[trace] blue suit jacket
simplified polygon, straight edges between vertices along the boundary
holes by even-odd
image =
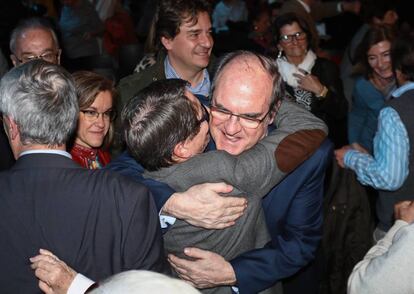
[[[332,158],[333,145],[329,140],[325,140],[312,156],[303,163],[272,190],[263,200],[263,207],[269,232],[272,240],[263,248],[250,251],[243,254],[231,261],[236,274],[237,284],[241,293],[255,293],[270,287],[281,279],[291,276],[313,259],[322,235],[322,212],[324,177],[327,164]]]
[[[255,293],[270,287],[281,279],[292,275],[312,260],[322,235],[322,208],[324,175],[327,164],[332,157],[333,145],[329,140],[325,140],[315,153],[272,190],[263,200],[263,207],[268,227],[272,240],[263,248],[249,251],[230,261],[236,273],[237,283],[241,294],[248,293]],[[155,201],[159,211],[174,191],[167,185],[151,180],[144,179],[142,176],[143,168],[125,151],[120,157],[110,163],[106,168],[119,172],[147,185],[155,196]]]

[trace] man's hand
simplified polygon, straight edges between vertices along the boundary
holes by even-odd
[[[177,193],[173,194],[163,207],[162,211],[179,219],[185,220],[192,225],[209,229],[222,229],[234,225],[236,220],[243,214],[247,206],[247,200],[242,197],[233,197],[221,196],[217,193],[228,193],[232,191],[233,187],[224,183],[208,183],[204,184],[196,185],[186,191],[181,193]]]
[[[209,288],[224,285],[229,285],[227,286],[235,285],[236,281],[236,277],[233,269],[230,263],[225,260],[222,256],[212,252],[195,248],[185,248],[184,253],[195,260],[192,261],[179,258],[171,254],[168,255],[168,260],[181,279],[187,281],[194,286],[198,288]]]
[[[402,201],[395,204],[394,209],[395,217],[396,219],[400,219],[410,224],[410,223],[414,222],[414,201]]]
[[[39,255],[30,258],[31,263],[31,268],[35,270],[35,275],[39,280],[39,287],[44,293],[49,294],[65,294],[69,288],[77,273],[65,263],[59,259],[49,251],[44,249],[39,249]]]
[[[346,145],[348,146],[343,146],[343,147],[334,151],[337,162],[340,167],[345,168],[344,159],[344,155],[345,157],[346,152],[352,149],[350,145]]]

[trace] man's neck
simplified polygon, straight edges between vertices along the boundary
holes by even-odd
[[[20,149],[19,155],[24,152],[27,151],[41,150],[48,151],[48,150],[53,151],[53,150],[60,151],[66,151],[66,146],[65,144],[56,146],[51,146],[40,144],[33,144],[29,145],[22,145]]]
[[[170,55],[168,59],[175,72],[181,77],[181,79],[188,81],[191,85],[191,87],[194,87],[199,84],[203,80],[204,76],[204,69],[198,70],[187,69],[178,62],[176,62]]]

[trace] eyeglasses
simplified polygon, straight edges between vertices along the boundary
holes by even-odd
[[[31,55],[23,56],[22,59],[18,59],[16,56],[16,59],[21,63],[25,63],[33,60],[40,59],[52,63],[56,62],[57,59],[59,54],[54,52],[47,52],[40,55]]]
[[[242,126],[246,128],[255,129],[262,123],[269,114],[271,110],[270,108],[266,113],[263,118],[260,119],[256,118],[249,117],[245,115],[241,114],[235,114],[227,110],[222,109],[217,107],[217,106],[210,105],[211,114],[213,118],[224,121],[228,120],[233,116],[237,117],[240,124]]]
[[[200,126],[205,120],[208,124],[209,120],[209,114],[207,109],[205,105],[201,103],[200,102],[202,111],[202,116],[200,120],[199,119],[198,123]]]
[[[288,43],[292,42],[294,38],[296,41],[300,41],[306,39],[306,37],[307,37],[305,32],[296,32],[295,34],[287,35],[281,35],[279,39],[280,39],[281,42]]]
[[[84,115],[86,119],[90,121],[94,121],[98,119],[101,114],[103,118],[106,121],[113,121],[116,117],[116,112],[113,110],[109,110],[105,112],[98,112],[94,110],[80,110]]]

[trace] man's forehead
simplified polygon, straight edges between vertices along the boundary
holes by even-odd
[[[50,31],[38,29],[34,30],[29,30],[23,33],[17,41],[16,44],[16,53],[25,54],[30,54],[32,53],[39,54],[43,53],[47,51],[53,51],[58,49],[57,44],[56,44]]]
[[[259,60],[251,58],[238,58],[231,61],[223,67],[217,75],[216,84],[218,88],[222,84],[235,83],[239,83],[242,88],[244,83],[246,85],[253,83],[255,88],[259,88],[263,86],[269,87],[273,86],[273,80],[271,75],[262,65]]]
[[[255,107],[262,108],[269,104],[272,91],[273,83],[271,76],[261,65],[259,66],[241,60],[241,62],[236,61],[228,64],[222,69],[221,73],[217,76],[216,87],[213,94],[213,102],[219,104],[228,104],[229,100],[232,100],[238,104],[242,102],[249,104],[253,103]],[[244,97],[243,101],[238,97]]]
[[[196,16],[192,17],[191,15],[185,15],[181,24],[180,25],[180,31],[183,30],[189,30],[200,29],[201,27],[200,21],[199,20],[202,15],[206,14],[208,17],[208,24],[211,28],[211,24],[210,17],[207,12],[199,11]]]
[[[24,46],[24,47],[32,45],[36,45],[37,47],[42,46],[46,48],[54,47],[58,46],[56,45],[51,32],[47,30],[39,28],[32,28],[34,29],[29,29],[23,32],[19,37],[17,41],[17,46]],[[24,48],[19,48],[19,49],[24,51],[26,49]]]

